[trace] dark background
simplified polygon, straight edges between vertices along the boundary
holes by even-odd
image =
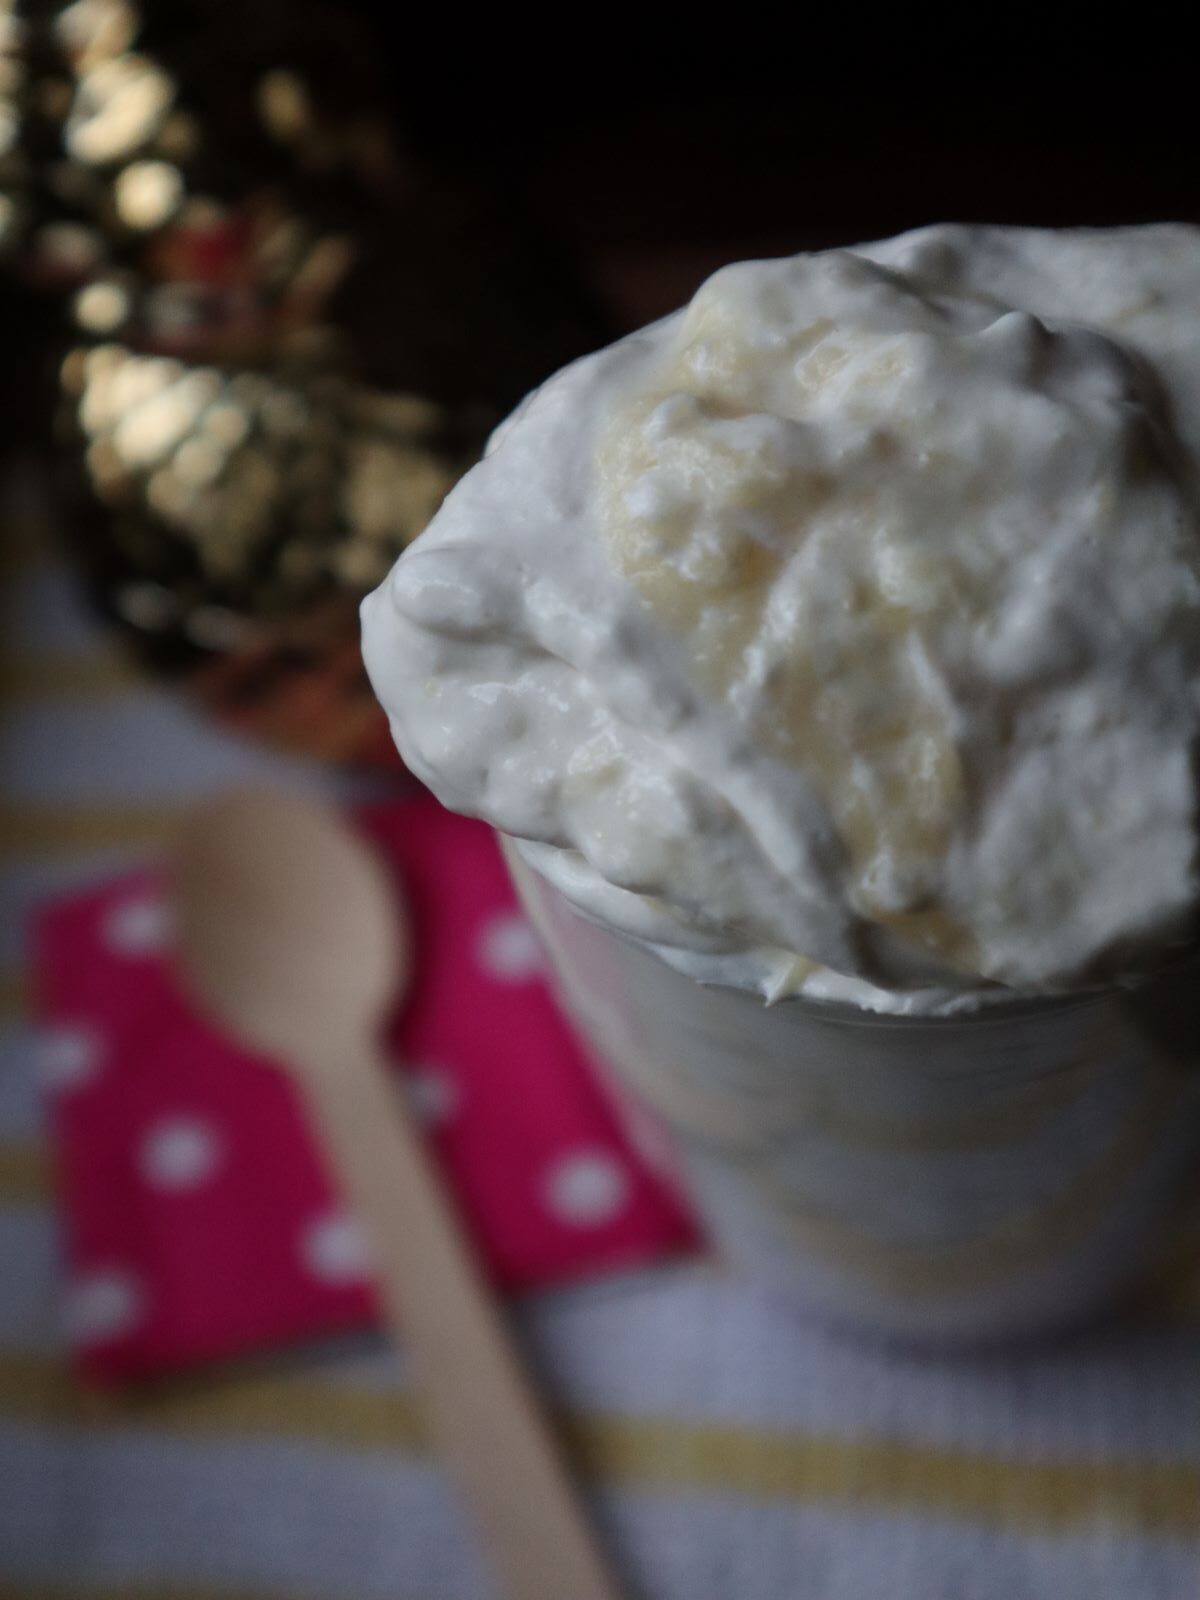
[[[838,6],[770,12],[733,4],[678,16],[595,7],[490,11],[447,5],[419,12],[388,0],[331,0],[293,8],[283,0],[160,0],[146,8],[151,51],[159,41],[199,112],[233,101],[289,39],[303,64],[384,105],[434,200],[388,204],[357,242],[362,265],[336,307],[366,379],[434,394],[446,341],[482,354],[458,387],[492,397],[501,410],[567,358],[682,304],[710,271],[728,260],[857,242],[939,219],[1059,225],[1200,219],[1200,75],[1182,29],[1184,11],[961,7],[948,11]],[[43,411],[29,403],[57,326],[55,306],[22,302],[0,287],[6,370],[0,381],[0,439],[45,434]],[[486,219],[480,237],[446,223],[440,195],[465,194]],[[497,219],[541,247],[497,267],[505,248],[487,241]],[[237,173],[210,173],[217,195],[238,194]],[[342,195],[352,227],[355,199]]]
[[[415,152],[442,167],[478,173],[556,236],[579,260],[623,321],[674,307],[709,269],[732,256],[852,242],[935,220],[983,220],[1054,225],[1200,218],[1200,75],[1176,25],[1149,9],[1033,11],[962,8],[948,14],[839,8],[775,15],[746,10],[697,11],[672,31],[605,12],[580,12],[558,37],[543,23],[523,37],[506,30],[483,36],[464,14],[436,20],[420,59],[438,63],[431,71],[415,67],[410,18],[383,4],[369,7],[384,44],[396,113]]]

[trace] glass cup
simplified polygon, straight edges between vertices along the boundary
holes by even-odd
[[[1031,1001],[1002,1002],[955,1017],[890,1016],[796,996],[769,1006],[744,991],[695,983],[643,947],[582,916],[504,840],[518,893],[548,952],[564,1007],[600,1063],[637,1140],[671,1166],[720,1251],[830,1318],[883,1333],[936,1342],[994,1340],[1028,1335],[1081,1321],[1117,1297],[1152,1264],[1200,1146],[1200,961],[1191,960],[1139,986]]]

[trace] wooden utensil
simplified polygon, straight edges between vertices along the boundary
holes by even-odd
[[[411,1356],[435,1443],[476,1518],[509,1600],[619,1600],[617,1593],[501,1316],[380,1053],[379,1027],[409,982],[412,950],[407,920],[373,853],[327,808],[290,795],[249,791],[218,800],[197,811],[178,843],[176,890],[182,974],[206,1008],[237,1037],[286,1066],[304,1095],[316,1135],[370,1239],[384,1315]]]

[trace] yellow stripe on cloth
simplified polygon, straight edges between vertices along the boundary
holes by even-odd
[[[1200,1535],[1200,1464],[1108,1461],[1031,1462],[897,1440],[835,1438],[729,1427],[677,1425],[665,1422],[594,1419],[577,1423],[567,1436],[583,1445],[582,1456],[606,1474],[667,1488],[680,1487],[745,1495],[751,1498],[833,1503],[847,1509],[950,1517],[1026,1533],[1064,1534],[1090,1522],[1143,1534]]]
[[[73,806],[49,804],[0,804],[0,857],[10,862],[25,857],[42,858],[48,856],[114,849],[152,849],[162,846],[188,808],[181,802],[178,806],[122,804]]]
[[[209,1588],[150,1578],[130,1578],[116,1585],[102,1581],[93,1582],[85,1577],[55,1583],[0,1578],[0,1600],[293,1600],[287,1591],[220,1587]]]
[[[1121,1460],[1038,1462],[890,1439],[847,1439],[780,1430],[575,1413],[558,1418],[566,1439],[583,1472],[637,1489],[730,1494],[756,1499],[830,1504],[854,1511],[935,1515],[1036,1534],[1064,1534],[1090,1523],[1142,1535],[1200,1536],[1200,1463]],[[194,1437],[253,1435],[299,1440],[316,1447],[425,1452],[424,1431],[415,1403],[408,1395],[328,1384],[297,1376],[241,1376],[128,1400],[88,1403],[63,1371],[42,1359],[0,1358],[0,1414],[46,1424],[121,1427]]]
[[[411,1398],[404,1394],[321,1384],[308,1377],[243,1372],[120,1395],[96,1394],[80,1390],[62,1364],[39,1357],[0,1355],[0,1416],[44,1423],[103,1424],[190,1436],[251,1434],[255,1436],[301,1438],[326,1446],[426,1453],[425,1432]]]
[[[148,684],[129,660],[111,649],[93,651],[9,654],[0,652],[0,701],[9,706],[34,700],[59,699],[90,701],[144,689]]]
[[[44,1202],[48,1196],[50,1188],[48,1161],[43,1146],[32,1141],[12,1142],[0,1140],[0,1204],[31,1204]]]
[[[19,970],[0,971],[0,1025],[11,1025],[24,1020],[27,1012],[27,986],[24,972]]]

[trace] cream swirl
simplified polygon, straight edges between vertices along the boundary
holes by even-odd
[[[1196,900],[1194,753],[1200,716],[1200,532],[1195,484],[1200,428],[1200,232],[1182,226],[1072,233],[942,227],[861,249],[731,266],[708,280],[685,311],[563,371],[525,402],[364,610],[365,657],[405,758],[445,801],[525,841],[528,858],[585,910],[646,941],[701,978],[781,992],[838,992],[837,974],[866,1005],[946,1007],[1000,985],[1034,992],[1151,966],[1181,934]]]

